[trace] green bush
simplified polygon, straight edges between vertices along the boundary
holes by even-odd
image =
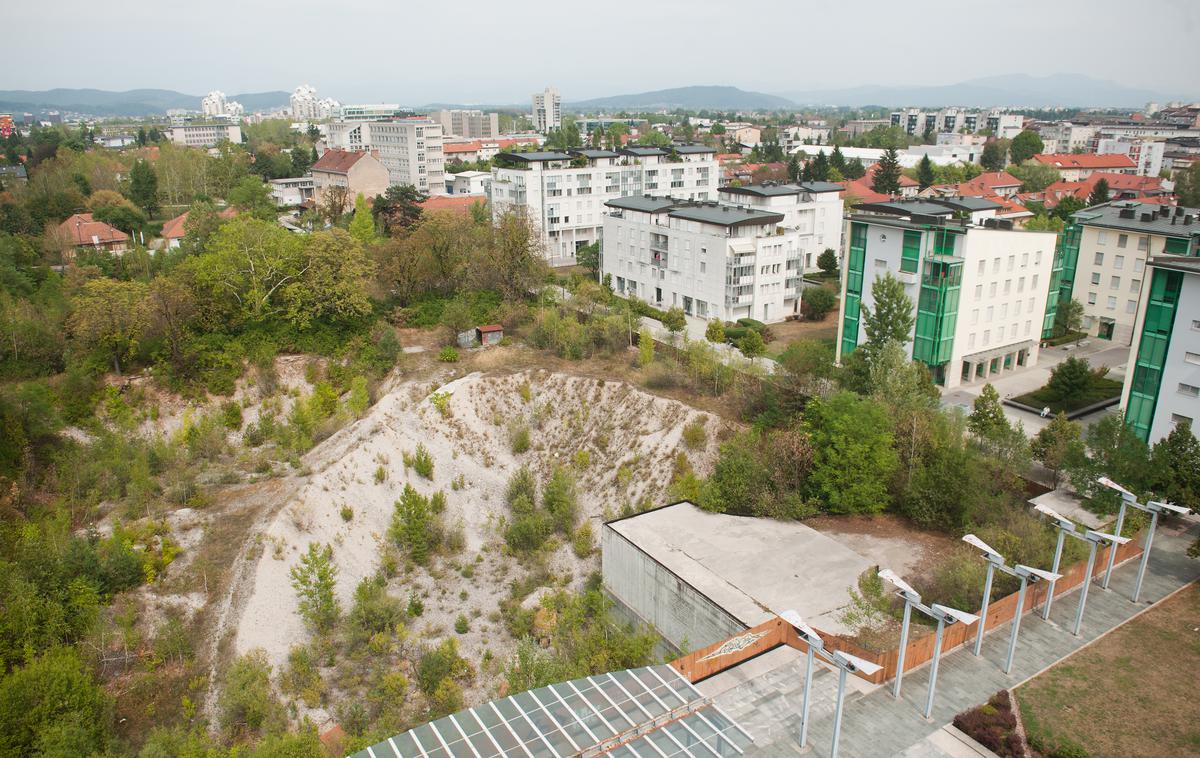
[[[550,478],[543,487],[542,498],[542,506],[549,514],[558,530],[568,535],[573,531],[578,518],[577,492],[574,477],[564,468],[560,466],[554,469]]]
[[[593,530],[590,521],[584,521],[576,530],[572,538],[572,547],[575,554],[578,558],[587,558],[594,550],[594,539]]]
[[[411,466],[418,475],[428,480],[433,480],[434,464],[430,453],[423,443],[418,443],[416,450],[411,455],[404,453],[404,461],[406,466]]]
[[[739,318],[736,323],[740,326],[752,329],[762,334],[767,328],[767,324],[752,318]]]
[[[234,430],[241,429],[243,422],[242,406],[233,400],[222,402],[221,409],[221,419],[223,424],[228,428]]]
[[[456,618],[454,626],[456,634],[463,635],[469,632],[469,622],[466,616],[460,613]]]
[[[682,432],[682,440],[687,448],[693,450],[698,450],[703,448],[707,441],[707,436],[705,424],[702,418],[686,425]]]
[[[235,660],[230,666],[225,678],[219,702],[220,722],[224,731],[229,735],[256,734],[266,731],[279,731],[286,725],[286,717],[282,707],[274,697],[271,684],[271,667],[263,650],[255,650]]]
[[[530,447],[530,431],[528,426],[523,422],[518,422],[509,426],[509,434],[511,449],[514,454],[521,454],[527,452]]]
[[[451,363],[459,362],[460,357],[459,352],[454,346],[446,346],[441,349],[438,355],[438,360],[442,362]]]
[[[42,755],[90,755],[104,753],[111,736],[113,717],[113,704],[109,696],[96,682],[73,648],[56,648],[16,669],[0,680],[0,754],[7,756]]]

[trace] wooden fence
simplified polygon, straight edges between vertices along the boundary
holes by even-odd
[[[777,647],[785,645],[807,653],[807,646],[788,623],[777,617],[730,639],[708,646],[677,659],[671,665],[693,684]],[[898,670],[899,648],[881,652],[866,651],[847,638],[819,631],[826,648],[846,652],[881,665],[881,670],[870,676],[858,673],[861,678],[879,684],[894,678]],[[932,632],[909,641],[905,654],[905,672],[920,667],[932,659],[937,636]],[[990,631],[1011,622],[1015,615],[1018,593],[1014,592],[989,604],[985,630]],[[957,624],[946,627],[943,633],[942,652],[946,653],[962,645],[973,643],[979,626],[977,622],[969,625]],[[1054,584],[1056,598],[1080,586],[1086,572],[1086,560],[1062,570],[1062,578]],[[1044,603],[1050,584],[1038,581],[1027,588],[1022,614],[1032,612]],[[1135,539],[1116,548],[1116,563],[1120,564],[1142,555]],[[1104,574],[1111,548],[1098,549],[1093,573],[1094,577]]]

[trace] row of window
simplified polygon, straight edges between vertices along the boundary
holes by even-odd
[[[1000,272],[1002,264],[1002,257],[995,257],[992,262],[992,273],[996,274]],[[1014,271],[1016,264],[1016,255],[1009,255],[1007,258],[1007,271],[1011,272]],[[987,259],[980,259],[978,267],[978,275],[986,275]],[[1026,268],[1029,264],[1030,254],[1027,252],[1021,254],[1021,268]],[[1042,259],[1042,251],[1037,251],[1034,255],[1034,266],[1040,266]]]
[[[1125,257],[1121,255],[1115,255],[1113,262],[1113,268],[1116,270],[1123,270]],[[1145,263],[1144,259],[1140,258],[1134,258],[1134,272],[1139,273],[1143,271]],[[1104,265],[1105,255],[1103,252],[1096,252],[1094,255],[1094,266],[1100,266]]]
[[[1129,292],[1135,294],[1140,293],[1141,280],[1135,278],[1130,280]],[[1116,290],[1120,289],[1122,279],[1118,276],[1111,276],[1109,289]],[[1091,279],[1091,284],[1097,286],[1101,284],[1101,274],[1098,272],[1093,272]]]
[[[1137,242],[1137,249],[1140,251],[1149,251],[1149,236],[1139,234]],[[1129,235],[1124,233],[1117,234],[1116,247],[1124,249],[1128,246]],[[1097,244],[1102,245],[1107,245],[1107,230],[1099,230],[1097,236]]]
[[[991,344],[991,329],[982,331],[980,347],[985,348]],[[997,328],[996,344],[1002,344],[1005,339],[1006,329],[1004,325]],[[1020,334],[1019,324],[1014,322],[1008,332],[1011,338],[1017,338]],[[975,348],[976,340],[976,333],[973,332],[968,335],[967,346],[968,351]],[[1024,336],[1027,337],[1031,336],[1032,328],[1032,320],[1027,320],[1024,325]]]
[[[995,298],[998,293],[998,282],[992,281],[989,286],[988,295],[989,298]],[[1023,293],[1025,288],[1025,276],[1017,278],[1017,294]],[[1003,294],[1007,296],[1011,293],[1013,280],[1008,279],[1004,281]],[[1030,288],[1036,292],[1039,280],[1039,275],[1035,274],[1030,278]],[[977,284],[975,288],[975,297],[978,301],[983,298],[983,284]]]
[[[1130,314],[1136,314],[1138,301],[1135,299],[1130,299],[1126,301],[1125,313]],[[1118,298],[1110,295],[1107,299],[1106,309],[1112,311],[1116,310],[1118,303]],[[1089,305],[1096,305],[1098,301],[1097,292],[1089,292],[1087,301]]]
[[[996,313],[995,306],[987,306],[985,313],[985,322],[990,323],[993,319]],[[1007,318],[1008,314],[1008,303],[1002,303],[999,308],[999,319]],[[979,308],[972,309],[972,317],[971,324],[974,325],[979,323],[981,312]],[[1021,300],[1013,301],[1013,316],[1020,315],[1021,311]],[[1032,312],[1035,310],[1036,298],[1030,297],[1028,301],[1027,311]]]

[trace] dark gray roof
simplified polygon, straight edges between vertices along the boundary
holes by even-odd
[[[566,153],[551,151],[533,151],[531,152],[507,152],[499,153],[497,157],[502,156],[508,159],[530,162],[561,161],[568,161],[572,159],[572,156]]]
[[[746,209],[716,204],[703,203],[682,205],[671,210],[668,214],[672,217],[729,227],[777,223],[784,221],[783,214],[751,209]]]
[[[1116,201],[1079,211],[1073,216],[1076,222],[1083,225],[1119,229],[1128,231],[1186,238],[1200,233],[1200,209],[1179,207],[1172,208],[1156,203],[1142,203],[1135,201]],[[1121,218],[1121,211],[1133,211],[1133,218]],[[1184,217],[1191,214],[1193,220],[1190,225],[1184,225]],[[1168,216],[1160,215],[1163,208],[1168,208]],[[1151,214],[1150,221],[1143,220],[1144,214]]]
[[[982,197],[971,197],[949,196],[948,197],[928,198],[928,202],[943,205],[951,209],[970,212],[999,209],[1004,207],[1000,204]]]
[[[14,176],[20,178],[27,178],[27,172],[24,165],[18,164],[16,165],[0,165],[0,176]]]
[[[638,195],[615,198],[606,202],[606,206],[623,209],[652,213],[663,212],[670,209],[676,205],[676,201],[668,197],[655,197]]]
[[[744,195],[751,195],[759,197],[770,197],[788,195],[797,195],[802,191],[801,187],[793,184],[753,184],[735,187],[731,186],[722,187],[717,190],[721,193]]]
[[[632,145],[624,147],[619,151],[623,154],[639,157],[652,156],[663,156],[668,155],[668,151],[662,148],[650,146],[642,146]]]
[[[1149,265],[1158,268],[1164,268],[1181,271],[1191,274],[1200,275],[1200,258],[1174,255],[1160,255],[1149,258]]]
[[[852,207],[857,210],[903,216],[915,214],[934,216],[950,215],[954,210],[942,204],[937,204],[925,199],[904,201],[900,200],[856,204]]]
[[[830,182],[815,181],[803,182],[798,185],[810,192],[816,193],[837,192],[842,192],[845,188],[840,184]]]
[[[704,145],[694,144],[680,144],[673,145],[673,149],[679,154],[699,154],[710,153],[715,154],[717,151],[713,148],[708,147]]]
[[[569,152],[573,155],[579,155],[590,159],[609,158],[615,158],[619,156],[619,153],[613,151],[600,149],[571,149]]]

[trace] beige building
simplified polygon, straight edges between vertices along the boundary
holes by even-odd
[[[1125,345],[1130,345],[1138,317],[1147,257],[1166,254],[1185,255],[1191,238],[1200,234],[1200,210],[1134,201],[1119,201],[1081,211],[1074,215],[1074,223],[1064,231],[1064,280],[1075,260],[1073,284],[1069,295],[1084,305],[1083,329],[1090,335]]]
[[[495,140],[499,135],[498,113],[485,113],[479,110],[471,110],[453,109],[437,111],[429,114],[431,119],[441,124],[444,136],[452,135],[470,139],[484,139]]]
[[[347,188],[346,201],[346,210],[351,209],[358,194],[362,194],[366,198],[371,198],[384,193],[390,184],[388,171],[373,153],[363,151],[327,150],[311,168],[314,196],[318,202],[323,201],[330,187],[343,187]]]
[[[388,172],[390,184],[410,184],[426,194],[445,194],[444,173],[445,159],[443,149],[443,132],[441,124],[427,118],[408,118],[369,123],[371,147],[378,153],[381,162]]]

